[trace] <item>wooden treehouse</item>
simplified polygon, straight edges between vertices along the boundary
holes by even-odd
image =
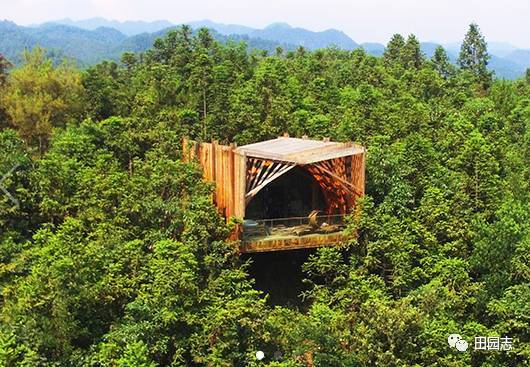
[[[364,195],[365,185],[365,148],[356,144],[293,138],[286,136],[279,138],[238,147],[234,144],[228,146],[215,143],[199,143],[183,139],[183,158],[188,161],[197,160],[203,168],[205,180],[215,183],[214,202],[224,216],[239,218],[242,224],[238,226],[234,237],[241,240],[240,252],[262,252],[316,247],[337,244],[343,240],[344,217],[353,211],[357,198]]]

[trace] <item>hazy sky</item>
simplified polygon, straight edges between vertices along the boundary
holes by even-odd
[[[470,22],[477,22],[488,41],[506,41],[520,47],[530,48],[530,0],[371,0],[357,1],[335,0],[320,1],[312,0],[269,0],[263,1],[241,0],[108,0],[0,0],[0,17],[24,25],[62,18],[81,19],[98,16],[119,20],[152,20],[165,19],[177,23],[206,19],[224,23],[235,23],[261,28],[273,22],[286,22],[294,26],[317,30],[332,28],[343,30],[357,42],[375,41],[386,43],[393,33],[415,34],[423,41],[453,42],[461,40]]]

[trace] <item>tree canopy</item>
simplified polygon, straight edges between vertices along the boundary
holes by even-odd
[[[1,70],[0,107],[0,175],[16,168],[1,183],[19,203],[0,193],[0,364],[7,366],[420,366],[517,366],[529,364],[530,352],[530,85],[527,78],[515,81],[496,80],[484,70],[488,60],[486,44],[476,25],[471,25],[463,44],[458,66],[451,65],[441,47],[430,61],[421,53],[417,37],[394,35],[382,57],[368,56],[362,49],[280,50],[273,54],[248,49],[244,43],[219,44],[205,29],[194,35],[187,26],[169,33],[144,54],[124,54],[120,63],[104,62],[82,71],[67,63],[55,67],[39,49],[27,54],[22,66]],[[255,286],[248,270],[251,264],[238,257],[237,244],[227,239],[231,228],[212,205],[212,185],[203,181],[198,163],[180,161],[181,137],[245,144],[284,134],[360,142],[367,147],[367,195],[358,202],[360,212],[349,220],[348,231],[357,235],[347,244],[315,250],[302,266],[307,288],[300,296],[304,306],[273,306]],[[513,339],[513,350],[459,352],[448,347],[447,336],[457,332],[472,345],[474,336],[505,336]],[[266,355],[262,362],[254,356],[259,349]]]

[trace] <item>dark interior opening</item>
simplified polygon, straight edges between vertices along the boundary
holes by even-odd
[[[246,219],[265,219],[278,218],[301,217],[307,216],[313,210],[320,210],[322,211],[326,209],[326,202],[320,186],[310,174],[300,167],[296,167],[291,170],[266,186],[248,203],[246,210]]]
[[[315,249],[304,249],[300,250],[295,250],[248,254],[242,254],[242,261],[251,260],[251,264],[249,268],[249,274],[255,281],[255,289],[259,290],[268,295],[267,303],[271,305],[278,305],[296,308],[303,308],[307,305],[301,297],[302,292],[308,290],[308,285],[303,283],[303,279],[306,277],[302,270],[302,266],[308,259],[310,255],[315,253]]]

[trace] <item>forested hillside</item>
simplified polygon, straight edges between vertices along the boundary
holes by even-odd
[[[145,32],[128,37],[114,28],[104,27],[88,30],[69,25],[50,23],[46,23],[37,27],[24,27],[8,21],[0,21],[0,53],[9,58],[15,65],[22,64],[24,51],[37,47],[42,47],[46,49],[48,58],[52,59],[54,63],[58,64],[66,58],[75,63],[81,68],[85,68],[103,61],[119,61],[121,55],[125,52],[143,52],[152,47],[155,40],[178,28],[174,26],[150,33]],[[238,42],[245,41],[250,49],[263,50],[272,53],[278,47],[288,50],[295,50],[297,46],[281,41],[273,41],[247,35],[234,34],[229,36],[218,33],[214,30],[210,30],[212,37],[222,43]]]
[[[487,69],[488,53],[477,26],[472,25],[463,43],[457,67],[449,63],[445,49],[437,48],[432,59],[426,59],[415,36],[394,35],[382,57],[371,56],[361,49],[278,50],[272,55],[248,49],[244,43],[218,43],[206,29],[194,34],[188,26],[171,32],[143,54],[124,53],[119,63],[104,62],[81,71],[67,62],[55,67],[40,48],[26,54],[22,66],[14,67],[0,57],[0,174],[10,172],[0,183],[12,197],[0,193],[0,365],[7,366],[466,366],[522,366],[530,364],[530,76],[514,81],[494,80]],[[181,137],[244,144],[284,134],[360,142],[367,147],[367,196],[358,203],[361,211],[349,220],[349,230],[358,235],[345,246],[318,249],[303,266],[307,287],[303,307],[271,306],[266,295],[256,290],[234,242],[226,241],[230,228],[211,203],[212,186],[202,181],[198,164],[180,162]],[[500,336],[514,338],[512,351],[457,351],[447,346],[447,336],[457,332],[472,345],[475,336]],[[265,360],[256,361],[255,352],[264,350]]]

